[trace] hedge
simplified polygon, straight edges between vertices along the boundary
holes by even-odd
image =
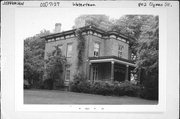
[[[75,92],[85,93],[96,94],[104,95],[115,96],[122,96],[126,95],[131,96],[138,96],[139,94],[140,87],[133,84],[128,81],[125,81],[121,83],[119,82],[109,82],[101,81],[97,81],[93,83],[91,83],[91,82],[87,80],[79,81],[76,80],[76,81],[70,83],[70,91]]]

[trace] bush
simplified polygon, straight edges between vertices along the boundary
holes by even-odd
[[[147,99],[154,100],[158,100],[158,84],[154,82],[151,80],[151,81],[148,80],[144,82],[148,83],[150,83],[143,86],[140,93],[140,97]],[[148,82],[153,82],[152,84],[153,84],[152,86],[151,83]]]
[[[124,88],[124,91],[126,95],[131,96],[138,96],[139,95],[140,87],[136,85],[129,82],[130,81],[125,81],[121,86],[125,87]]]
[[[70,82],[70,90],[74,92],[80,92],[89,93],[90,91],[90,83],[88,82],[86,77],[82,74],[77,74],[79,75],[75,75],[74,78],[73,82]]]
[[[86,78],[80,75],[81,76],[78,76],[76,75],[73,83],[72,81],[70,84],[70,91],[83,93],[98,94],[102,95],[117,96],[121,96],[125,95],[132,96],[138,96],[140,89],[140,87],[129,82],[130,81],[121,82],[123,83],[117,82],[109,82],[101,81],[97,81],[93,83],[89,82],[91,81],[86,80]]]
[[[147,99],[154,100],[158,100],[158,91],[157,90],[159,89],[149,88],[143,88],[140,93],[140,97]]]
[[[151,74],[147,75],[146,75],[143,77],[141,78],[144,78],[142,84],[143,86],[140,92],[140,97],[147,99],[156,100],[158,100],[158,75],[152,74],[154,75],[149,75]]]
[[[24,80],[24,89],[30,89],[31,87],[31,86],[27,80]]]
[[[41,86],[41,89],[47,89],[52,90],[53,88],[53,80],[49,79],[47,79],[44,81],[43,82]]]

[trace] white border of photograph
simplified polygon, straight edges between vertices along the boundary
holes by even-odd
[[[101,109],[99,111],[85,110],[79,111],[76,107],[69,105],[61,106],[63,105],[27,105],[27,106],[23,104],[23,84],[22,73],[23,67],[21,68],[18,66],[22,66],[22,62],[23,52],[23,43],[17,40],[15,34],[16,30],[15,23],[15,12],[18,6],[16,5],[1,5],[1,58],[1,115],[3,119],[53,119],[73,119],[85,118],[90,119],[95,118],[102,119],[106,118],[141,119],[147,118],[152,119],[175,119],[179,118],[179,52],[179,1],[152,1],[150,2],[163,4],[170,3],[172,7],[145,7],[138,7],[138,3],[144,2],[148,3],[151,1],[114,1],[110,2],[104,1],[82,1],[87,3],[92,2],[96,4],[98,8],[125,8],[123,12],[126,14],[143,14],[144,11],[146,14],[151,13],[159,14],[160,22],[159,20],[160,26],[160,49],[165,50],[160,52],[159,61],[161,67],[160,72],[160,80],[159,85],[160,92],[159,97],[160,97],[158,105],[151,106],[147,105],[121,105],[115,109],[110,111],[106,110],[102,111]],[[39,8],[40,1],[36,2],[25,2],[23,7],[30,8]],[[72,8],[72,1],[64,2],[62,0],[60,8]],[[80,105],[80,107],[88,107],[85,105]],[[101,113],[106,111],[111,113]],[[62,112],[60,107],[64,108]],[[94,105],[101,108],[102,106]],[[128,8],[128,12],[129,13],[125,12]],[[22,75],[18,75],[19,72]],[[93,104],[88,106],[94,106]],[[115,112],[120,111],[117,113]],[[79,113],[72,113],[77,112]]]
[[[167,51],[166,44],[167,38],[166,33],[167,35],[166,28],[166,20],[167,20],[165,12],[163,9],[151,9],[151,8],[140,10],[142,9],[132,8],[95,8],[88,8],[90,9],[84,8],[77,8],[78,10],[87,11],[86,13],[91,14],[91,10],[93,15],[94,13],[99,14],[103,14],[100,12],[104,10],[102,9],[116,10],[124,14],[124,15],[128,14],[133,15],[158,15],[159,17],[159,98],[158,105],[75,105],[71,104],[67,105],[62,104],[64,105],[38,104],[22,104],[24,103],[23,98],[23,50],[23,40],[16,39],[15,46],[15,107],[17,111],[50,111],[71,112],[161,112],[165,111],[166,107],[166,74],[166,63],[167,65],[166,58],[166,49]],[[75,8],[66,8],[70,11],[71,11],[75,12]],[[15,21],[15,31],[18,26]],[[57,10],[57,8],[46,8],[53,10],[51,9]],[[23,10],[23,8],[16,8],[16,10],[19,9]],[[43,9],[41,8],[36,8],[38,12],[38,9]],[[15,15],[16,16],[17,14],[17,10]],[[30,9],[34,9],[32,8],[27,8]],[[58,8],[61,9],[63,8]]]

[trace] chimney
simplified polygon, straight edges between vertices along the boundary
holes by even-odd
[[[55,24],[55,28],[54,32],[57,33],[61,32],[61,23],[57,23]]]

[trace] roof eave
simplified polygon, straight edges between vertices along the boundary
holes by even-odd
[[[92,30],[93,32],[93,30],[97,32],[102,34],[103,35],[107,36],[113,34],[111,35],[116,35],[125,39],[129,41],[130,41],[130,39],[134,41],[135,39],[122,34],[114,31],[107,31],[107,32],[94,26],[90,25],[87,25],[89,26],[85,26],[78,29],[80,29],[83,31]],[[49,35],[42,36],[41,38],[49,39],[55,37],[66,35],[75,33],[75,32],[77,29],[73,29],[71,30],[58,33],[54,33]]]

